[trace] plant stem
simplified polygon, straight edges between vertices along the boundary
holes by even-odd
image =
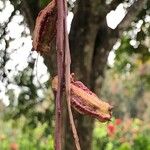
[[[64,0],[64,5],[65,11],[64,9],[65,14],[64,21],[64,34],[65,38],[64,36],[65,40],[65,78],[66,92],[66,96],[68,111],[70,123],[72,130],[75,143],[77,150],[81,150],[78,136],[74,121],[72,112],[71,108],[70,97],[70,68],[71,60],[70,53],[69,42],[67,30],[67,24],[66,20],[67,14],[67,4],[66,0]]]
[[[70,122],[72,130],[75,143],[77,150],[81,150],[79,142],[79,140],[74,122],[73,116],[71,108],[70,99],[70,66],[71,62],[70,53],[68,36],[67,29],[66,21],[67,13],[67,4],[66,0],[57,0],[57,14],[58,12],[57,21],[57,28],[56,26],[57,31],[56,40],[57,56],[57,60],[58,78],[58,85],[56,99],[56,112],[55,117],[56,115],[55,136],[55,150],[61,150],[62,148],[62,131],[61,127],[62,123],[62,109],[63,111],[62,104],[62,98],[61,100],[63,93],[63,83],[65,83],[66,93],[67,104]]]
[[[63,47],[64,41],[64,30],[63,19],[64,15],[63,0],[57,0],[57,14],[58,12],[57,19],[57,23],[56,30],[57,28],[56,40],[57,56],[57,60],[58,78],[58,88],[56,98],[56,102],[55,118],[56,116],[55,125],[55,150],[61,150],[62,148],[62,131],[61,127],[62,123],[62,100],[63,90],[62,92],[63,84],[62,86],[64,78],[63,76],[64,72],[64,51],[63,53],[64,45]]]

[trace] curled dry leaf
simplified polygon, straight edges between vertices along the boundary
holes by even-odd
[[[52,0],[44,9],[40,11],[36,20],[36,23],[33,35],[33,41],[32,46],[33,44],[33,50],[37,50],[36,51],[41,53],[41,54],[45,53],[49,51],[51,46],[51,42],[52,42],[56,35],[56,29],[57,13],[56,0]]]
[[[98,98],[95,94],[88,89],[82,82],[78,81],[75,80],[73,75],[71,75],[71,82],[70,86],[71,94],[71,106],[76,109],[79,113],[88,115],[92,116],[102,122],[109,121],[111,119],[112,113],[112,111],[111,113],[113,107],[107,103]],[[53,90],[57,91],[58,82],[58,78],[57,76],[53,78],[52,85]]]

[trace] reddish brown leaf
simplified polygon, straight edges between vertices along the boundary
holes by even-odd
[[[96,118],[100,121],[103,122],[107,121],[111,119],[112,111],[111,113],[112,107],[107,103],[98,98],[95,94],[88,89],[83,83],[79,81],[75,81],[74,77],[72,75],[71,77],[71,86],[70,84],[71,92],[71,106],[77,110],[80,113],[92,116]],[[52,88],[57,91],[58,80],[57,76],[53,79],[52,84]]]
[[[36,20],[36,23],[33,35],[33,50],[37,50],[36,51],[41,53],[41,54],[45,53],[49,51],[51,46],[51,42],[52,42],[56,35],[56,28],[57,14],[56,1],[54,0],[52,0],[44,9],[40,11]]]

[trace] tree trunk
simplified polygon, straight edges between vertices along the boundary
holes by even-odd
[[[109,51],[111,50],[112,44],[110,46],[109,42],[108,37],[110,31],[111,31],[107,26],[105,18],[104,12],[99,13],[103,16],[98,15],[96,11],[98,11],[92,7],[94,7],[98,4],[98,0],[92,1],[86,0],[86,2],[82,0],[79,0],[77,5],[77,12],[76,12],[72,23],[70,35],[70,44],[72,60],[71,67],[71,71],[74,72],[78,79],[80,80],[91,89],[97,93],[99,95],[103,76],[104,74],[104,69],[107,63],[107,59]],[[81,149],[84,150],[91,150],[92,145],[92,133],[93,129],[94,121],[91,117],[81,115],[77,113],[74,113],[74,116],[79,137],[81,145]],[[72,134],[68,133],[66,137],[66,144],[65,142],[64,150],[71,150],[75,149],[75,147],[73,148]],[[69,121],[67,120],[66,128],[66,132],[68,132]]]

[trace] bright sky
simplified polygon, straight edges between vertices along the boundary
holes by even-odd
[[[125,16],[126,12],[126,11],[123,6],[123,4],[121,4],[115,9],[117,10],[112,10],[111,12],[107,14],[106,19],[107,17],[107,23],[110,28],[115,29],[117,26],[122,20]]]
[[[6,70],[9,69],[13,70],[9,76],[10,80],[16,73],[16,69],[21,71],[29,64],[27,63],[29,54],[33,53],[32,54],[33,57],[36,58],[38,57],[37,66],[38,66],[35,71],[37,72],[37,78],[38,78],[42,75],[43,75],[42,82],[40,77],[41,84],[42,83],[49,79],[48,78],[47,69],[43,63],[43,58],[38,56],[36,52],[31,52],[32,44],[32,42],[29,30],[26,26],[17,24],[23,21],[23,17],[18,11],[18,13],[8,25],[7,32],[8,32],[10,37],[16,39],[10,43],[9,49],[6,51],[10,52],[14,51],[13,52],[10,57],[11,58],[8,62],[6,66]],[[107,14],[106,19],[107,17],[107,23],[110,28],[115,29],[120,22],[124,17],[126,13],[124,9],[122,4],[120,4],[116,9]],[[0,23],[2,23],[8,19],[10,15],[14,8],[13,7],[8,0],[6,0],[6,6],[4,10],[0,12]],[[9,103],[8,97],[5,94],[5,82],[2,83],[0,80],[0,99],[2,99],[5,104],[8,105]],[[114,50],[112,50],[109,55],[108,60],[108,64],[112,66],[115,58]],[[70,31],[70,27],[73,16],[73,12],[69,12],[67,20],[68,22],[68,32]],[[15,89],[17,95],[19,94],[19,90],[17,86],[15,85],[9,85],[9,88],[11,88]],[[5,44],[3,40],[0,44],[0,50],[4,50]],[[24,29],[28,36],[26,37],[22,37],[21,34]],[[1,10],[3,4],[0,0],[0,8]]]

